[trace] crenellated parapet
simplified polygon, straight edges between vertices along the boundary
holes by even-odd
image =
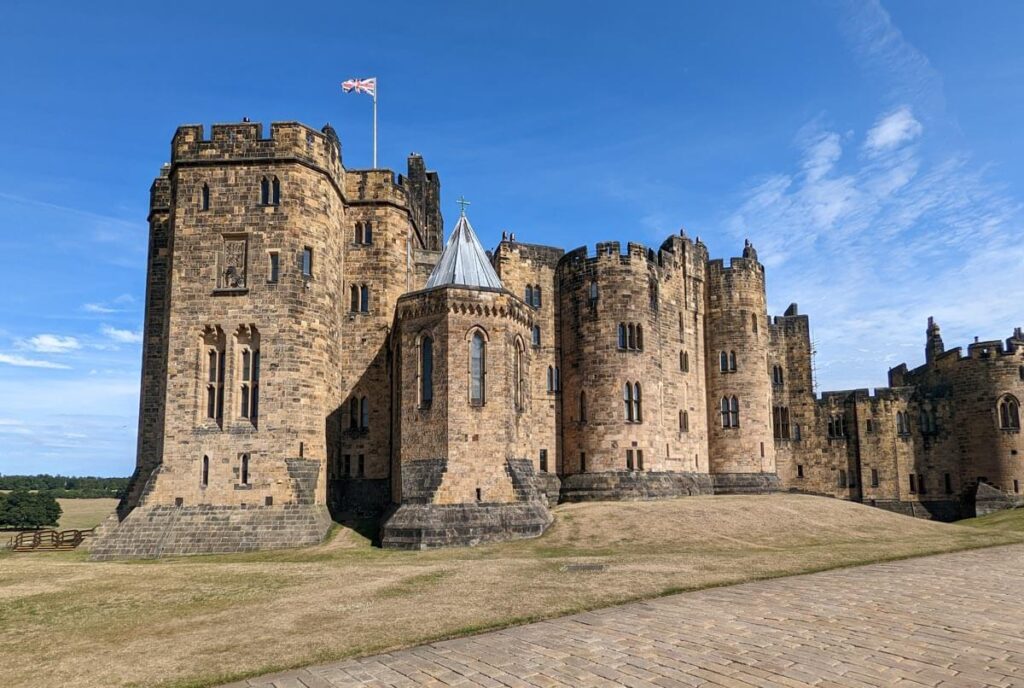
[[[264,127],[261,123],[243,122],[239,123],[212,125],[209,138],[205,137],[203,124],[187,125],[178,128],[172,140],[171,164],[176,166],[186,164],[214,164],[229,161],[268,162],[276,160],[296,160],[328,172],[337,180],[341,179],[343,170],[340,145],[332,130],[327,127],[320,131],[297,122],[275,122],[271,124],[269,137],[264,138]]]

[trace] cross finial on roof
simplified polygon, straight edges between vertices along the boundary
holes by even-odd
[[[465,210],[466,206],[470,205],[470,202],[466,200],[463,196],[459,196],[461,197],[457,200],[457,204],[460,205],[461,210],[460,212],[461,216],[465,216],[466,214]]]

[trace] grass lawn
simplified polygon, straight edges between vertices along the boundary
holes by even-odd
[[[81,552],[0,556],[0,672],[5,686],[205,686],[275,670],[373,652],[673,592],[862,563],[990,545],[1024,542],[1024,530],[981,524],[971,527],[918,520],[839,500],[797,495],[694,497],[659,502],[570,504],[557,507],[555,524],[542,538],[466,549],[402,552],[377,550],[354,531],[338,528],[324,545],[297,550],[152,561],[90,563]],[[604,571],[566,571],[569,563],[605,563]]]
[[[1000,511],[980,517],[959,521],[958,525],[973,527],[999,529],[1019,532],[1024,533],[1024,508],[1016,508],[1016,509]]]

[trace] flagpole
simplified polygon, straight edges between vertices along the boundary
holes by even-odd
[[[377,90],[378,86],[375,82],[373,98],[373,168],[377,169]]]

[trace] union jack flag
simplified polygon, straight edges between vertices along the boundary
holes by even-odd
[[[376,77],[363,79],[350,79],[343,82],[341,86],[345,93],[353,92],[360,93],[365,93],[375,97],[376,93]]]

